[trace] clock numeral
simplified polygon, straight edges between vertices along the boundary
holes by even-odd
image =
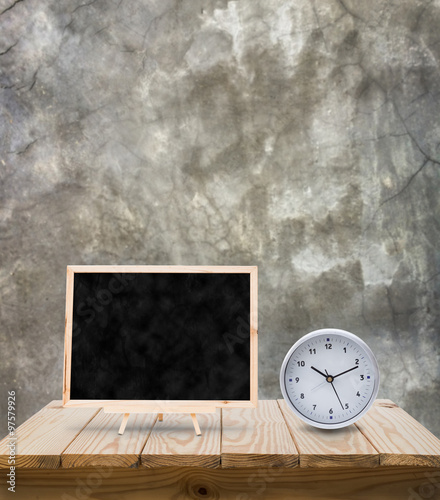
[[[346,347],[343,348],[345,354],[347,351]]]
[[[359,359],[355,359],[355,364],[358,365],[359,365]]]
[[[360,397],[361,396],[359,390],[356,394],[356,396]]]
[[[309,349],[309,353],[312,354],[316,354],[316,350],[314,347],[313,349]]]
[[[349,409],[349,404],[347,403],[345,403],[345,409]]]
[[[326,349],[332,349],[332,345],[330,342],[329,344],[325,344]]]
[[[296,383],[298,383],[300,379],[298,378],[300,377],[296,377],[295,379]]]
[[[299,361],[297,362],[298,366],[303,367],[305,366],[305,362],[303,361]]]
[[[304,393],[301,393],[300,396],[301,399],[304,399]]]
[[[316,406],[318,405],[314,404],[313,406],[313,410],[316,410]]]
[[[330,407],[329,414],[333,414],[333,409],[331,408]]]
[[[364,379],[364,375],[360,375],[360,380],[363,381]]]

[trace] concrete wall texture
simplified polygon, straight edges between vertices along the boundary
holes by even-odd
[[[377,355],[383,377],[379,397],[391,398],[440,437],[440,308],[440,194],[440,1],[410,0],[81,0],[0,0],[0,345],[1,415],[5,415],[8,389],[17,390],[19,424],[62,392],[66,264],[202,264],[259,266],[259,398],[281,398],[278,380],[280,366],[287,350],[301,336],[320,327],[341,327],[362,337]]]

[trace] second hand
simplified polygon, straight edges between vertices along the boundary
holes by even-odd
[[[343,405],[335,388],[333,384],[333,380],[331,383],[331,385],[337,397],[342,409],[344,410],[344,409]],[[327,370],[325,370],[327,375],[328,378],[329,376]]]

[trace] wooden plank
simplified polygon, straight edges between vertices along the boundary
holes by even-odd
[[[106,469],[98,467],[92,470],[84,469],[60,469],[52,471],[44,470],[25,470],[20,472],[17,481],[16,493],[10,496],[15,500],[106,499],[143,500],[196,499],[249,500],[253,499],[276,500],[284,499],[319,500],[418,500],[425,499],[438,500],[440,489],[440,469],[419,467],[389,467],[350,469],[340,468],[331,470],[321,469],[283,468],[270,467],[229,469],[207,469],[188,467],[167,467],[152,469]],[[3,470],[0,479],[7,498],[5,476],[7,471]]]
[[[284,400],[277,400],[299,452],[299,464],[301,468],[312,467],[321,468],[328,467],[379,467],[379,453],[357,428],[354,424],[344,428],[331,430],[315,428],[305,423],[292,412]]]
[[[197,436],[189,414],[163,414],[163,421],[157,421],[141,455],[141,464],[146,467],[181,466],[193,466],[209,468],[215,468],[220,466],[221,418],[221,410],[217,409],[216,413],[197,414],[197,418],[201,431],[201,436]]]
[[[416,420],[390,400],[377,400],[367,414],[355,424],[380,453],[380,464],[386,466],[398,465],[403,466],[440,466],[440,440],[430,432]]]
[[[61,466],[66,468],[93,467],[137,467],[139,463],[139,458],[142,450],[154,425],[157,415],[151,414],[136,414],[130,415],[123,436],[117,433],[123,417],[121,414],[113,414],[100,412],[88,424],[62,454],[61,459]]]
[[[373,404],[373,406],[382,406],[387,407],[385,406],[394,407],[398,407],[398,405],[391,400],[389,399],[376,399]]]
[[[294,467],[298,465],[298,453],[276,401],[263,401],[259,402],[258,407],[254,409],[222,409],[222,450],[221,459],[223,468],[242,467],[261,467],[265,466],[286,467]]]
[[[100,410],[96,409],[65,409],[43,408],[20,426],[16,430],[16,448],[15,467],[20,468],[46,468],[51,469],[58,468],[61,462],[60,455],[94,416]],[[0,443],[0,468],[8,468],[9,448],[10,437],[6,436]]]

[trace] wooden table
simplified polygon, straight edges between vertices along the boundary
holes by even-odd
[[[165,415],[161,423],[154,414],[132,414],[122,437],[117,434],[122,415],[107,414],[95,409],[63,409],[60,401],[53,401],[28,420],[17,429],[16,492],[14,496],[7,491],[4,478],[9,470],[8,437],[0,441],[0,467],[2,475],[0,498],[62,500],[104,499],[108,500],[125,499],[304,499],[440,499],[440,440],[390,400],[378,400],[364,418],[347,428],[332,431],[316,429],[301,422],[288,408],[283,400],[275,401],[260,401],[257,409],[219,409],[216,414],[198,415],[202,436],[196,437],[190,415]]]

